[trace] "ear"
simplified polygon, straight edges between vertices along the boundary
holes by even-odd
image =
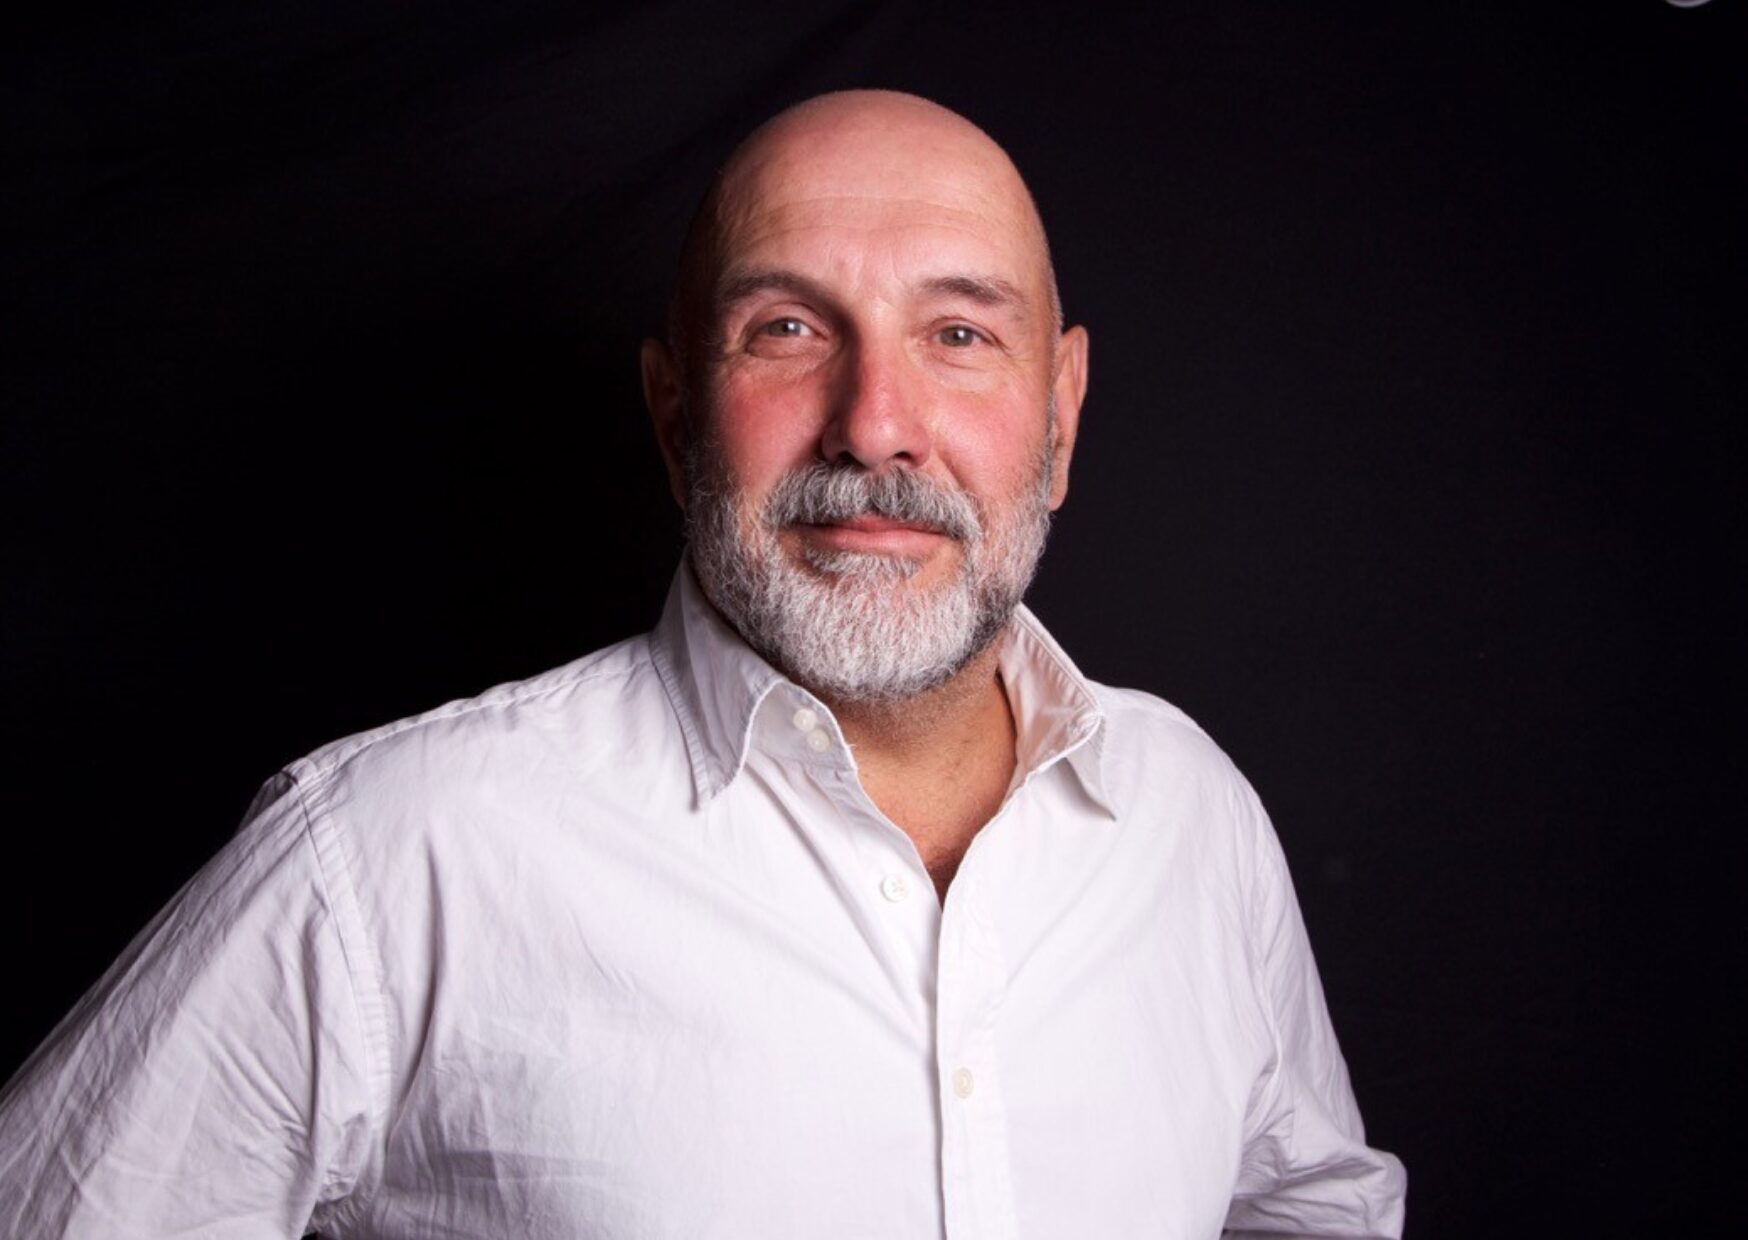
[[[662,341],[647,338],[641,345],[640,356],[643,395],[667,470],[672,494],[682,509],[686,507],[685,462],[689,432],[679,365],[669,345]]]
[[[1064,331],[1057,344],[1052,390],[1056,409],[1056,439],[1052,455],[1051,479],[1048,506],[1053,511],[1059,508],[1066,498],[1069,468],[1078,429],[1080,411],[1086,394],[1088,379],[1088,334],[1082,326],[1074,326]]]

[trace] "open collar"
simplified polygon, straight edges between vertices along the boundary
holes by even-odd
[[[785,685],[811,698],[746,644],[705,597],[684,559],[676,572],[661,619],[650,638],[651,655],[682,728],[693,776],[696,804],[701,808],[732,783],[745,764],[759,709],[773,690]],[[1028,608],[1021,605],[1000,638],[998,665],[1016,722],[1019,768],[1026,778],[1059,761],[1067,761],[1092,801],[1114,819],[1103,768],[1107,718],[1092,687]],[[829,708],[817,702],[818,713],[829,716]]]

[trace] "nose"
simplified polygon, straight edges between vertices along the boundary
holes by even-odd
[[[927,418],[926,400],[920,380],[900,346],[862,340],[845,353],[844,364],[830,394],[832,412],[821,434],[820,453],[829,464],[854,461],[872,473],[894,462],[910,468],[920,468],[932,454],[932,435]]]

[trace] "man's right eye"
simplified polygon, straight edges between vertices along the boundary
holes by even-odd
[[[798,338],[812,334],[812,329],[801,320],[791,317],[777,318],[762,327],[763,334],[780,338]]]

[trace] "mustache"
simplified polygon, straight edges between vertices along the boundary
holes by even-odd
[[[829,524],[869,515],[932,529],[964,542],[975,542],[983,536],[983,524],[976,502],[965,492],[939,484],[910,469],[898,469],[876,474],[855,466],[818,463],[786,474],[773,488],[764,506],[763,519],[773,530],[795,524]]]

